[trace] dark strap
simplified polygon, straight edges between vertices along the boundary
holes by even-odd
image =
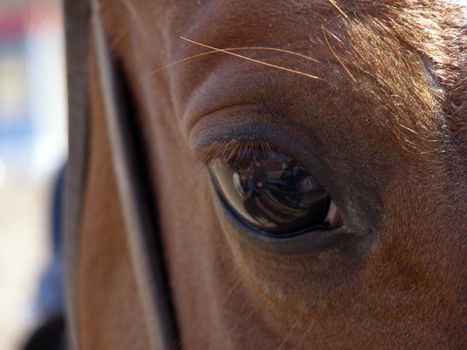
[[[67,83],[69,116],[68,121],[69,132],[68,159],[66,170],[63,229],[65,268],[66,318],[68,342],[68,348],[73,350],[78,348],[76,333],[77,326],[75,309],[76,303],[77,259],[78,259],[79,235],[82,215],[83,195],[86,181],[87,171],[88,135],[89,121],[87,69],[88,40],[89,18],[89,7],[86,1],[66,0],[64,4],[66,41]]]
[[[155,207],[150,193],[151,183],[144,168],[145,162],[141,162],[141,139],[138,135],[134,124],[135,116],[130,114],[128,103],[129,95],[125,94],[127,85],[117,63],[113,59],[108,46],[99,12],[99,5],[97,0],[92,2],[92,15],[93,33],[97,56],[98,76],[112,152],[112,156],[128,239],[130,254],[139,294],[141,300],[147,335],[150,340],[151,349],[164,350],[175,349],[177,345],[177,329],[163,256],[163,250],[159,233]]]

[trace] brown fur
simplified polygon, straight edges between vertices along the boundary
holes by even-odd
[[[399,0],[311,1],[207,0],[191,1],[105,0],[101,9],[115,54],[122,59],[131,84],[149,151],[171,281],[183,349],[465,349],[466,310],[465,259],[467,220],[466,144],[467,140],[465,34],[459,9],[447,1]],[[309,153],[315,153],[330,172],[330,186],[354,201],[356,216],[375,212],[375,225],[368,227],[373,239],[349,246],[341,245],[319,252],[283,254],[251,242],[225,218],[200,161],[223,155],[231,157],[239,142],[224,143],[220,152],[214,144],[200,152],[199,145],[210,137],[252,123],[275,127]],[[122,220],[110,164],[106,132],[95,81],[91,80],[93,103],[91,159],[81,247],[78,299],[79,315],[79,341],[83,349],[125,349],[146,348],[138,301],[125,242]],[[315,62],[283,52],[245,50],[237,53],[255,60],[322,78],[314,79],[275,69],[221,52],[198,56],[210,48],[221,49],[247,47],[280,48],[312,57]],[[160,70],[168,65],[191,56],[197,57]],[[180,40],[180,36],[193,40],[195,44]],[[193,169],[202,169],[194,177]]]
[[[98,91],[94,87],[92,91],[92,127],[89,164],[92,174],[89,178],[84,205],[86,209],[84,213],[82,231],[79,248],[78,291],[78,305],[80,306],[77,323],[80,349],[148,349],[149,339],[139,331],[144,326],[141,316],[142,310],[137,298],[135,278],[130,264],[123,219],[110,157],[109,142],[106,133]],[[95,69],[95,65],[91,64],[91,72]],[[106,194],[95,197],[94,193]],[[91,85],[96,87],[94,78]],[[120,315],[115,318],[110,315]]]

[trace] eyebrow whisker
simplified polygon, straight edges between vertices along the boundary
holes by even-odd
[[[349,19],[349,17],[335,1],[336,0],[327,0],[345,17],[345,18]]]
[[[180,39],[184,40],[190,43],[210,49],[214,51],[222,53],[236,57],[255,63],[272,68],[283,71],[313,79],[320,80],[325,80],[317,76],[285,67],[269,63],[259,60],[255,59],[223,49],[218,48],[208,45],[180,36]]]
[[[327,31],[323,26],[321,27],[323,34],[323,35],[327,45],[336,59],[349,76],[352,80],[352,81],[356,82],[356,80],[354,76],[353,76],[351,72],[339,57],[333,48],[326,34],[326,30]]]
[[[293,51],[279,48],[258,46],[252,47],[240,47],[226,48],[222,50],[231,52],[234,51],[269,51],[285,53],[302,58],[315,63],[321,63],[318,60],[310,56],[305,55],[298,52]],[[204,56],[212,54],[219,53],[218,49],[204,52],[181,59],[162,67],[147,74],[139,79],[142,80],[147,78],[162,71],[170,68],[174,66],[193,59]]]

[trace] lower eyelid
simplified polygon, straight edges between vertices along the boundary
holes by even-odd
[[[216,194],[216,189],[211,187],[213,195],[215,199],[215,206],[220,216],[220,220],[223,231],[229,235],[233,235],[235,240],[238,240],[249,246],[281,255],[294,255],[309,254],[315,252],[320,252],[331,247],[340,242],[345,242],[354,235],[347,232],[345,227],[341,227],[333,231],[324,230],[304,233],[303,235],[290,237],[286,239],[267,236],[256,232],[244,224],[236,218],[234,213],[224,204],[222,198]]]

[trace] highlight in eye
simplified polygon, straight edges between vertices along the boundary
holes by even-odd
[[[323,188],[313,176],[310,170],[306,169],[299,161],[264,142],[253,139],[231,141],[223,144],[211,146],[204,152],[204,160],[208,165],[212,181],[221,200],[242,223],[264,234],[285,238],[320,229],[334,229],[342,224],[342,216],[340,211],[332,200],[329,193]]]

